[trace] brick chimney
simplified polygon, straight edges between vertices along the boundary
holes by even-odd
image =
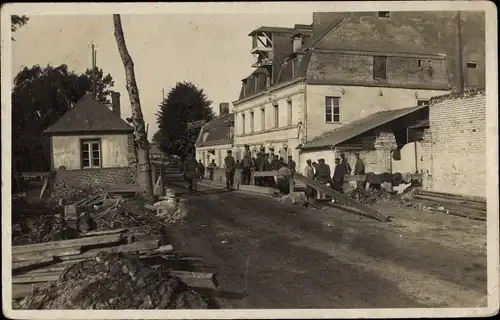
[[[111,94],[111,101],[112,111],[116,113],[119,116],[121,116],[121,109],[120,98],[120,94],[121,93],[112,91]]]
[[[219,114],[220,116],[224,115],[229,114],[229,103],[225,102],[221,102],[223,103],[220,103],[219,108]]]

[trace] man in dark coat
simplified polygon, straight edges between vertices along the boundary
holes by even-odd
[[[183,175],[185,179],[188,183],[189,189],[191,191],[196,191],[197,187],[197,185],[196,181],[198,177],[199,173],[198,172],[198,164],[193,155],[189,154],[186,159],[183,166]]]
[[[249,145],[245,145],[244,148],[244,152],[242,162],[242,183],[245,184],[249,184],[250,182],[250,177],[251,157],[251,153]]]
[[[332,189],[337,191],[343,193],[343,186],[346,173],[346,168],[345,163],[341,163],[341,162],[340,158],[336,158],[335,161],[335,166],[334,173],[332,179],[332,186],[331,184]]]
[[[233,156],[232,155],[232,151],[228,149],[227,154],[227,155],[224,160],[225,165],[226,179],[226,184],[228,191],[234,190],[233,189],[234,182],[235,168],[235,160]]]
[[[209,173],[209,179],[212,180],[213,180],[214,176],[214,171],[217,167],[217,164],[215,163],[215,159],[212,159],[211,163],[207,166],[207,169]]]
[[[199,159],[198,163],[198,167],[197,167],[199,175],[199,176],[202,180],[205,174],[205,168],[204,164],[203,164],[201,159]]]

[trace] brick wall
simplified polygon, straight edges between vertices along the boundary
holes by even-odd
[[[362,48],[377,51],[415,53],[426,51],[427,52],[445,53],[447,57],[448,77],[454,88],[458,86],[457,70],[460,66],[457,62],[457,11],[405,11],[391,12],[390,19],[379,18],[376,11],[372,12],[352,12],[344,14],[335,13],[314,13],[313,18],[313,25],[315,30],[323,30],[343,15],[347,17],[321,41],[316,46],[317,48],[358,49]],[[462,70],[466,69],[465,62],[474,62],[478,63],[479,87],[484,89],[485,83],[485,13],[480,11],[461,11],[461,20],[463,60]]]
[[[459,97],[451,96],[436,101],[430,106],[429,117],[430,128],[425,132],[422,144],[422,151],[425,165],[424,172],[424,188],[434,191],[486,197],[486,183],[485,179],[486,169],[486,98],[484,92],[480,92]]]
[[[123,168],[112,168],[90,169],[68,170],[58,171],[54,178],[54,184],[63,183],[68,187],[76,189],[86,187],[90,185],[108,184],[117,183],[124,183],[128,184],[131,183],[130,176],[130,168],[125,167]]]
[[[383,80],[373,80],[373,55],[369,55],[363,52],[341,53],[328,52],[316,52],[312,54],[307,73],[307,77],[310,83],[333,83],[347,85],[380,86],[383,87],[400,87],[428,89],[448,89],[449,86],[447,72],[446,60],[441,58],[393,56],[388,56],[386,61],[387,71],[387,79]],[[432,61],[432,74],[428,74],[428,60]],[[423,66],[418,67],[418,60],[422,60]]]

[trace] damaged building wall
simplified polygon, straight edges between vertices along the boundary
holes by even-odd
[[[307,159],[317,162],[317,159],[324,158],[326,163],[330,165],[333,175],[333,170],[335,165],[334,161],[336,157],[340,157],[341,152],[345,153],[347,159],[353,170],[356,162],[355,153],[359,151],[360,157],[364,162],[366,172],[380,173],[391,172],[391,151],[397,146],[395,137],[392,132],[380,131],[368,133],[359,137],[354,138],[338,145],[334,150],[303,150],[300,155],[300,162],[304,164]]]
[[[462,96],[449,95],[434,102],[429,109],[429,120],[430,128],[426,131],[422,145],[423,156],[428,165],[424,172],[423,183],[425,189],[432,191],[486,197],[486,97],[484,92],[468,93]]]

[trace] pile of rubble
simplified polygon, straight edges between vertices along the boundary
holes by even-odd
[[[14,198],[12,201],[12,245],[19,245],[44,242],[71,238],[75,234],[66,228],[65,224],[57,217],[62,213],[63,208],[56,205],[50,204],[40,201],[29,201],[24,198]]]
[[[48,200],[52,202],[56,202],[60,199],[67,203],[75,201],[76,199],[80,199],[88,196],[102,191],[101,189],[95,190],[97,189],[83,188],[78,189],[69,186],[63,182],[54,182],[50,187],[50,194]]]
[[[389,192],[383,188],[378,189],[372,188],[357,188],[347,195],[353,199],[354,199],[360,203],[371,205],[381,200],[386,200],[393,199],[395,193]]]
[[[156,217],[160,219],[164,225],[170,225],[178,222],[183,220],[187,216],[187,212],[186,203],[185,199],[182,200],[177,197],[175,191],[171,189],[165,189],[165,196],[159,196],[160,201],[157,202],[152,205],[148,204],[144,205],[146,209],[156,212]]]
[[[207,303],[201,295],[179,280],[179,278],[171,275],[168,270],[160,266],[151,267],[141,262],[136,254],[129,254],[100,252],[95,258],[85,260],[66,268],[57,281],[52,282],[44,287],[35,289],[19,303],[18,307],[22,309],[172,309],[207,309]]]

